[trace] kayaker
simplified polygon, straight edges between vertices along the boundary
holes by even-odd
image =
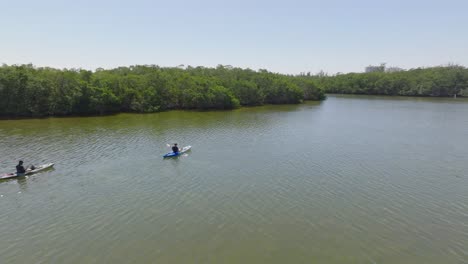
[[[176,142],[172,148],[172,150],[174,153],[178,153],[179,151],[179,149]]]
[[[16,167],[17,174],[24,174],[26,171],[24,167],[23,166],[23,162],[24,161],[20,160],[18,165]]]

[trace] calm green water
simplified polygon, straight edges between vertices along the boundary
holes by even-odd
[[[0,172],[11,172],[19,158],[34,164],[56,162],[55,169],[41,174],[0,182],[0,263],[468,263],[468,100],[340,96],[332,96],[324,102],[290,106],[267,106],[223,112],[171,112],[142,115],[125,114],[103,117],[0,121]],[[176,141],[181,145],[193,145],[192,152],[177,159],[163,160],[161,156],[169,150],[164,145]]]

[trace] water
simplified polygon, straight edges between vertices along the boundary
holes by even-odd
[[[283,106],[268,106],[216,112],[188,112],[178,111],[140,115],[126,114],[104,117],[64,118],[0,121],[0,172],[11,172],[19,159],[36,164],[55,162],[55,169],[31,176],[0,182],[0,263],[468,263],[468,100],[343,96],[331,96],[325,102]],[[193,145],[192,151],[180,158],[163,160],[162,155],[169,151],[165,144]]]

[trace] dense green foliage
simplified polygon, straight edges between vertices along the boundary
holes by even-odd
[[[318,83],[324,87],[326,92],[331,93],[358,94],[387,95],[418,96],[431,96],[442,97],[458,95],[459,96],[468,96],[468,69],[460,66],[448,66],[446,67],[420,68],[406,71],[390,72],[352,73],[327,77],[323,77],[313,76],[312,78],[321,80]]]
[[[423,68],[393,72],[378,71],[367,73],[359,73],[339,74],[334,76],[318,75],[309,75],[291,76],[272,73],[265,70],[256,71],[225,66],[214,68],[199,67],[175,68],[166,68],[155,66],[141,66],[121,67],[109,70],[98,69],[94,72],[80,69],[68,69],[38,68],[31,65],[3,65],[0,69],[0,116],[14,117],[21,116],[49,116],[88,115],[124,112],[154,112],[175,109],[232,109],[244,105],[280,104],[299,103],[305,100],[321,100],[325,98],[324,91],[330,93],[417,96],[468,96],[468,68],[458,66]]]
[[[101,114],[121,112],[153,112],[174,109],[231,109],[244,105],[299,103],[305,100],[324,100],[324,93],[313,80],[298,76],[289,76],[273,73],[263,70],[257,71],[221,66],[214,68],[197,67],[179,68],[164,68],[156,66],[140,66],[122,67],[110,70],[99,69],[94,72],[80,69],[68,69],[38,68],[31,65],[10,66],[4,65],[0,68],[0,116],[52,116]]]

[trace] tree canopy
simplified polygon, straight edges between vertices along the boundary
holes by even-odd
[[[107,70],[99,69],[92,71],[80,69],[57,69],[46,67],[36,67],[30,65],[1,65],[0,70],[0,116],[9,117],[29,117],[108,114],[122,112],[155,112],[176,109],[232,109],[242,106],[252,106],[266,104],[294,104],[309,100],[324,100],[327,93],[416,96],[468,96],[468,68],[456,65],[393,71],[372,71],[364,73],[353,73],[328,76],[322,72],[316,75],[304,74],[295,76],[273,73],[266,70],[252,70],[220,65],[215,68],[200,67],[172,68],[153,65],[140,65]]]
[[[198,67],[176,68],[166,68],[153,65],[143,65],[117,68],[108,70],[98,69],[95,72],[81,69],[58,69],[28,65],[2,65],[0,69],[0,116],[15,117],[23,116],[28,117],[107,114],[121,112],[154,112],[175,109],[232,109],[244,105],[281,104],[300,103],[304,100],[321,100],[325,98],[324,93],[315,80],[273,73],[264,70],[256,71],[220,65],[215,68]]]
[[[358,94],[385,95],[416,96],[450,97],[455,95],[464,96],[468,96],[468,69],[464,67],[455,65],[441,67],[421,68],[404,71],[389,72],[379,71],[364,73],[352,73],[333,76],[312,76],[325,90],[328,93]]]

